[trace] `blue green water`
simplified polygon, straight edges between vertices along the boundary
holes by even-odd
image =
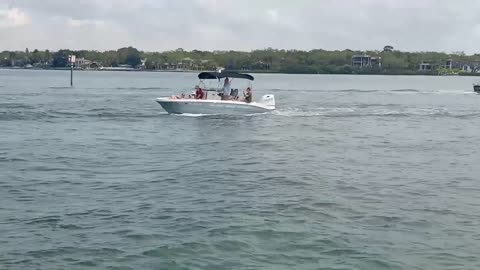
[[[0,70],[0,269],[480,269],[480,145],[480,96],[472,93],[472,78],[457,77],[256,75],[253,95],[275,93],[278,110],[274,113],[250,116],[227,116],[205,115],[173,116],[164,113],[154,99],[183,91],[197,83],[194,73],[75,72],[75,88],[68,88],[69,73],[64,71],[24,71]]]

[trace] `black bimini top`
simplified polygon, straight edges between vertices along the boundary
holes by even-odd
[[[232,71],[223,71],[221,72],[203,72],[198,75],[199,80],[200,79],[212,79],[231,78],[236,78],[245,79],[253,81],[254,77],[248,74],[234,72]]]

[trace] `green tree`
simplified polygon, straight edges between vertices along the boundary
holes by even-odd
[[[389,52],[387,53],[382,54],[382,67],[387,70],[394,71],[399,71],[404,70],[409,67],[407,66],[409,65],[407,61],[406,62],[406,57],[399,56],[394,53],[393,54]]]
[[[56,52],[33,50],[33,52],[27,51],[6,51],[0,52],[0,64],[4,66],[19,65],[30,63],[38,63],[46,61],[56,67],[67,67],[68,54],[72,54],[100,63],[104,66],[117,66],[121,64],[127,64],[133,66],[139,65],[142,59],[147,59],[146,65],[147,69],[154,69],[161,68],[165,63],[176,64],[180,62],[189,63],[186,67],[194,69],[211,70],[220,67],[237,70],[249,70],[267,72],[305,73],[350,73],[355,72],[365,74],[413,74],[418,73],[418,66],[421,61],[428,61],[436,67],[442,66],[448,60],[470,63],[480,62],[480,54],[468,55],[461,53],[448,54],[440,52],[404,52],[396,50],[379,52],[375,50],[363,52],[350,50],[332,51],[317,49],[308,51],[294,50],[280,50],[270,48],[248,52],[238,51],[202,51],[198,50],[188,51],[183,49],[161,52],[142,52],[132,47],[128,47],[119,49],[101,52],[90,50],[73,51],[69,50],[61,50]],[[364,53],[376,57],[382,57],[382,66],[366,68],[359,70],[351,68],[351,57],[355,54],[362,54]],[[438,74],[437,69],[431,74]],[[440,71],[446,73],[451,69]]]
[[[101,59],[100,57],[100,62],[104,65],[102,66],[110,67],[114,67],[118,65],[118,56],[116,51],[108,51],[103,53]]]
[[[36,49],[32,52],[30,59],[31,64],[39,63],[43,61],[43,56],[44,58],[43,54]]]
[[[127,47],[129,48],[122,48],[117,51],[118,57],[118,62],[121,64],[125,64],[129,65],[133,67],[141,63],[141,60],[140,53],[137,49],[132,47]]]
[[[52,56],[49,50],[45,50],[44,55],[43,61],[44,61],[48,62],[52,60]]]
[[[59,51],[54,53],[53,56],[53,61],[52,65],[55,67],[66,67],[68,64],[68,56],[72,54],[72,51],[68,50],[59,50]]]

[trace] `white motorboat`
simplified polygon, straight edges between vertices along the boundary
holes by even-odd
[[[206,86],[202,89],[205,93],[204,97],[200,99],[190,98],[184,95],[177,97],[177,96],[157,98],[156,100],[162,107],[166,111],[171,114],[252,114],[269,112],[275,110],[275,100],[274,95],[270,94],[264,95],[257,101],[253,101],[248,103],[239,99],[237,89],[231,92],[232,94],[226,99],[222,98],[223,89],[220,87],[206,89]],[[218,80],[220,85],[220,79],[225,78],[230,78],[245,79],[251,82],[254,80],[252,75],[226,71],[222,71],[220,72],[203,72],[198,75],[200,81],[200,85],[205,85],[204,80]]]

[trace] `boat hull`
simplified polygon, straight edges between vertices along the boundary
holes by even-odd
[[[234,101],[203,100],[181,99],[158,98],[156,101],[160,104],[165,111],[171,114],[248,114],[263,113],[271,111],[275,109],[274,107],[258,103],[249,103]]]

